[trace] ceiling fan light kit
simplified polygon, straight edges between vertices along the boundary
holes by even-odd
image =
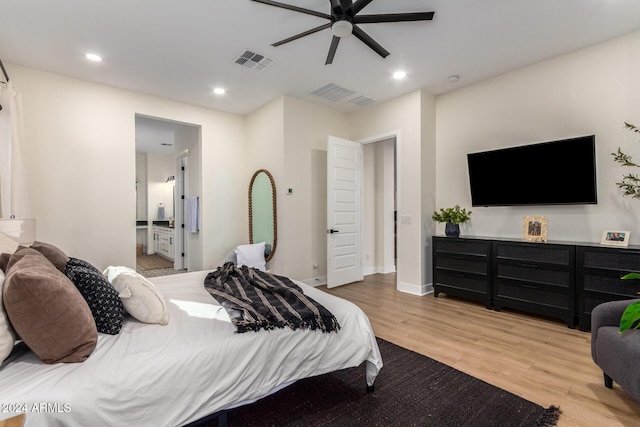
[[[352,34],[353,26],[349,21],[345,20],[335,21],[331,27],[331,31],[334,36],[342,38],[346,37]]]
[[[433,19],[435,12],[419,12],[358,15],[360,11],[370,4],[374,0],[329,0],[330,6],[330,14],[320,12],[271,0],[251,0],[253,1],[326,19],[330,22],[271,44],[275,47],[317,32],[325,29],[330,28],[333,35],[325,65],[332,64],[340,39],[352,34],[380,56],[384,58],[391,54],[357,25],[359,24],[419,21],[429,21]]]

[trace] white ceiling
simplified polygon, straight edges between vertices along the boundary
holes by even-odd
[[[434,21],[367,24],[361,27],[392,54],[384,60],[354,37],[342,40],[332,65],[324,66],[331,39],[330,29],[324,30],[278,47],[269,44],[327,22],[320,18],[245,0],[0,0],[0,59],[6,63],[30,67],[234,113],[247,114],[283,94],[317,102],[348,113],[361,108],[345,100],[330,102],[311,94],[312,90],[331,82],[381,102],[421,88],[439,94],[530,64],[640,29],[640,0],[375,0],[359,14],[402,12],[435,11]],[[261,72],[232,63],[245,48],[272,58],[277,61]],[[329,0],[280,0],[285,3],[329,13]],[[105,60],[101,63],[92,63],[83,58],[86,52],[99,53]],[[392,80],[391,73],[400,69],[407,71],[407,78],[401,81]],[[214,86],[226,87],[227,93],[221,97],[211,93]],[[457,83],[448,82],[448,77],[454,74],[461,76]]]

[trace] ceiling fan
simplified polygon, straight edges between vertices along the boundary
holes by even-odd
[[[275,47],[328,28],[332,31],[333,36],[325,65],[332,63],[341,38],[354,35],[383,58],[387,57],[390,53],[360,28],[357,24],[421,21],[432,20],[435,12],[386,13],[386,14],[357,15],[357,14],[374,0],[330,0],[331,13],[327,14],[296,6],[269,0],[251,0],[253,1],[302,13],[319,17],[329,20],[329,22],[272,44]]]

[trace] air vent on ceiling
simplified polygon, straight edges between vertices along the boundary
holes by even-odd
[[[234,63],[241,65],[247,68],[254,69],[260,71],[272,64],[276,60],[254,52],[246,50],[234,59]]]
[[[367,96],[363,95],[357,97],[350,100],[349,102],[350,102],[359,106],[362,107],[376,102],[376,100]]]
[[[318,96],[331,101],[336,101],[341,99],[347,96],[354,94],[355,92],[330,82],[312,91],[311,93]]]

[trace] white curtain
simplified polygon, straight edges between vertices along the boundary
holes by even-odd
[[[23,127],[21,97],[15,90],[11,81],[7,83],[0,83],[0,104],[2,108],[0,112],[0,218],[30,218],[30,213],[28,197],[26,173],[23,161],[21,148]]]

